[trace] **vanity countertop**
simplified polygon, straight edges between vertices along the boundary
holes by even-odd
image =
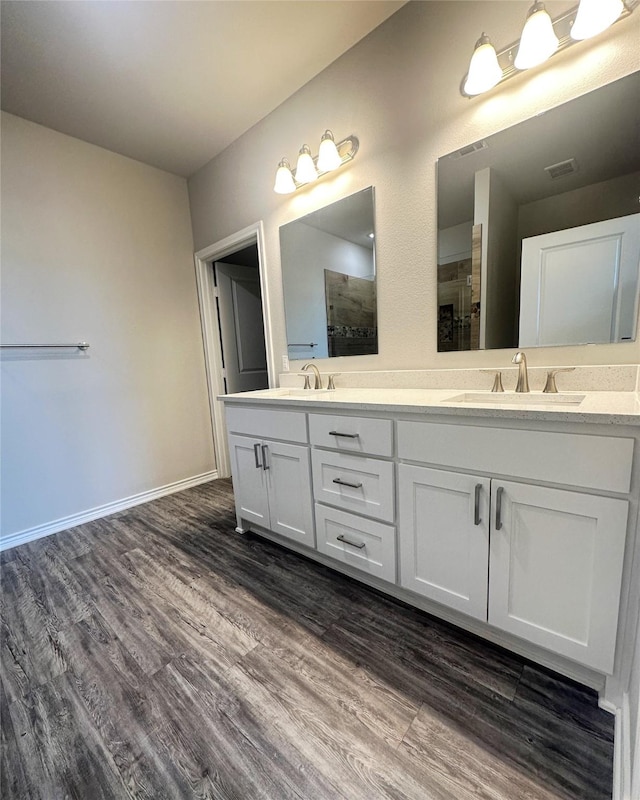
[[[332,391],[310,392],[288,388],[276,388],[219,396],[226,403],[243,403],[304,408],[347,409],[354,411],[388,411],[473,417],[593,423],[602,424],[636,425],[640,423],[640,394],[636,392],[610,392],[602,391],[562,393],[562,399],[532,391],[527,397],[509,392],[499,395],[488,392],[466,392],[472,396],[462,403],[459,399],[466,394],[459,389],[341,388]],[[581,397],[585,398],[579,403],[573,402]]]

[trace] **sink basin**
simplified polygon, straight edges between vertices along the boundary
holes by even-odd
[[[514,393],[471,392],[461,394],[448,398],[441,402],[448,403],[455,403],[497,405],[503,406],[508,405],[516,406],[531,405],[552,407],[559,406],[578,406],[585,398],[585,394],[565,394],[559,393],[555,394],[531,393]]]
[[[281,390],[281,396],[310,397],[336,391],[324,388],[322,389],[313,389],[291,388]]]

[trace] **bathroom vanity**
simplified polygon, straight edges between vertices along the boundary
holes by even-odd
[[[491,396],[488,392],[414,389],[339,389],[332,392],[281,388],[224,397],[239,532],[252,530],[405,601],[599,689],[614,670],[617,635],[628,599],[638,516],[639,475],[637,465],[640,411],[636,392],[601,392]]]

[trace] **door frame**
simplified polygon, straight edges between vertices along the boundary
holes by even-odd
[[[219,316],[214,294],[213,262],[218,261],[249,245],[256,244],[258,253],[258,263],[269,387],[276,385],[276,373],[271,332],[271,313],[268,288],[265,251],[264,226],[261,220],[194,253],[197,291],[204,350],[205,366],[217,472],[220,477],[229,477],[231,472],[223,404],[215,398],[225,393],[222,371],[222,353],[219,335]]]

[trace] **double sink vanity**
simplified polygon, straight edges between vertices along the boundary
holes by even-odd
[[[252,530],[416,606],[599,689],[614,670],[617,638],[628,600],[638,515],[638,447],[640,408],[637,391],[495,393],[465,389],[373,388],[304,389],[295,385],[224,397],[239,532]]]

